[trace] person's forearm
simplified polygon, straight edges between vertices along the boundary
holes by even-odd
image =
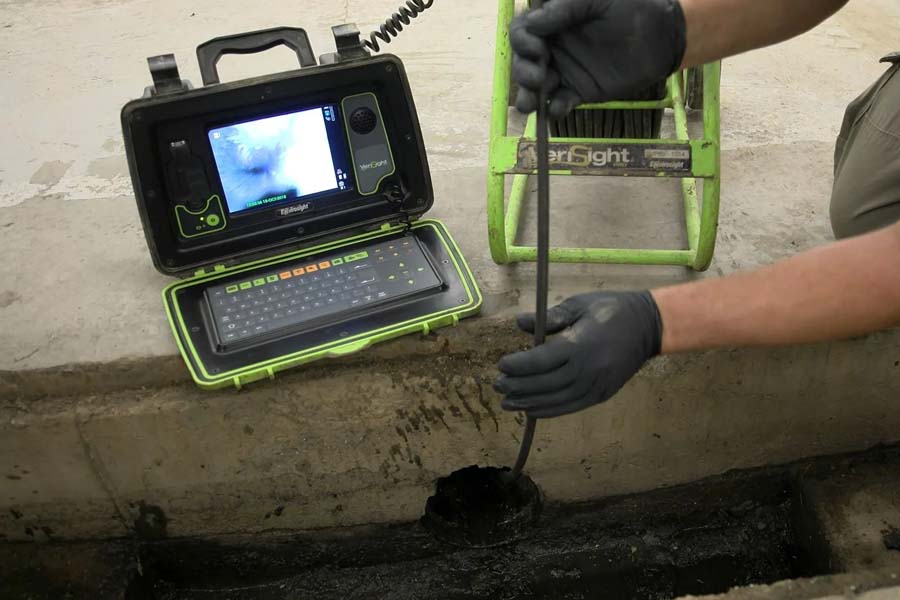
[[[900,223],[889,228],[815,249],[761,270],[654,290],[653,295],[659,307],[663,325],[662,353],[672,353],[726,346],[767,346],[819,342],[846,338],[900,325]]]
[[[839,10],[849,0],[680,0],[687,23],[687,48],[682,67],[697,66],[754,49],[774,44],[796,36],[814,27]]]

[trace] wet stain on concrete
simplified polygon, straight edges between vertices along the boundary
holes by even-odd
[[[112,156],[94,160],[88,165],[87,172],[88,175],[108,180],[115,180],[113,179],[128,177],[127,164],[123,156]]]
[[[243,431],[244,433],[249,436],[254,434],[254,429],[248,424],[243,426]]]
[[[18,293],[11,291],[0,292],[0,308],[6,308],[10,306],[15,303],[19,302],[23,299]]]
[[[65,175],[73,164],[73,161],[56,161],[44,162],[41,166],[30,178],[29,183],[37,185],[50,186],[56,185]]]
[[[23,513],[20,512],[14,509],[10,509],[11,514],[15,520],[19,520],[23,517]]]
[[[265,514],[264,519],[270,519],[272,516],[279,517],[284,513],[285,507],[283,506],[279,506],[270,512]]]
[[[138,512],[138,516],[133,523],[134,530],[139,539],[151,540],[162,539],[166,537],[167,533],[168,518],[160,507],[153,505],[149,505],[142,501],[136,505],[132,504],[132,509],[136,508]]]
[[[6,479],[10,480],[15,481],[21,480],[21,477],[17,475],[6,475]]]

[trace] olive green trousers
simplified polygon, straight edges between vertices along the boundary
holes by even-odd
[[[849,105],[835,149],[835,177],[830,210],[832,227],[836,238],[845,238],[873,231],[900,221],[900,73],[900,52],[884,58],[882,62],[890,63],[890,67],[880,79]]]

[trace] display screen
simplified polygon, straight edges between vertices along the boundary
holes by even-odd
[[[208,135],[229,212],[233,214],[284,202],[345,191],[352,187],[344,135],[335,105],[325,105],[300,111],[210,129]]]

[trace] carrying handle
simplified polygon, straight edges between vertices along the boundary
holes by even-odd
[[[227,54],[252,54],[262,52],[278,46],[284,45],[296,52],[301,67],[316,66],[316,60],[307,33],[302,28],[281,27],[215,38],[197,46],[196,52],[204,86],[220,83],[217,64],[221,57]]]

